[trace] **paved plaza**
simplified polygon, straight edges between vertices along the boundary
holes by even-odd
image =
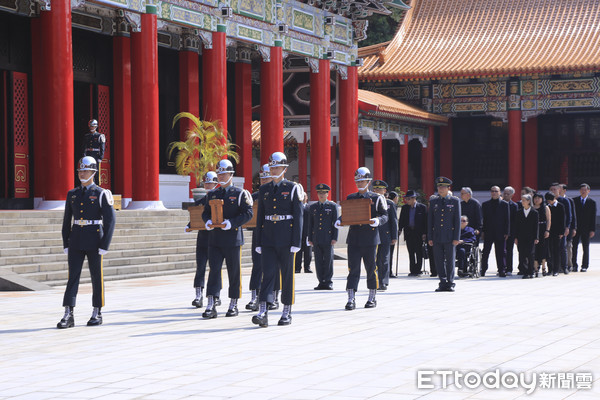
[[[548,399],[600,399],[600,297],[600,244],[593,244],[590,271],[524,281],[516,276],[503,279],[494,276],[494,264],[485,278],[457,281],[456,293],[435,293],[437,277],[407,278],[406,248],[400,247],[401,278],[392,280],[388,292],[379,292],[377,309],[362,309],[368,293],[364,276],[360,281],[356,311],[344,311],[346,261],[336,261],[334,291],[313,291],[317,283],[314,274],[296,274],[296,298],[292,326],[276,326],[281,310],[269,313],[271,326],[262,329],[251,324],[251,312],[241,310],[250,298],[247,290],[243,293],[239,317],[225,318],[227,299],[220,308],[218,319],[201,320],[201,310],[192,308],[192,274],[106,282],[106,306],[103,310],[105,324],[99,327],[84,326],[91,313],[91,285],[82,285],[75,311],[76,328],[61,330],[54,328],[63,313],[61,305],[64,286],[38,292],[0,292],[0,399],[9,399],[253,399],[477,399],[481,400],[525,398]],[[443,370],[469,374],[469,387],[460,376],[451,375],[444,386]],[[512,376],[522,374],[532,393],[519,381],[513,383]],[[246,290],[249,276],[244,275],[243,285]],[[486,385],[476,379],[487,378]]]

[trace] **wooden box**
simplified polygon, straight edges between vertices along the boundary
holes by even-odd
[[[371,199],[365,198],[360,199],[341,200],[341,226],[371,224]]]
[[[122,208],[122,196],[120,195],[114,194],[113,197],[114,202],[113,206],[114,210],[121,210]]]
[[[259,203],[255,202],[253,204],[253,215],[250,221],[243,225],[243,228],[255,228],[256,226],[257,214],[257,210],[258,204]]]
[[[204,222],[202,218],[202,214],[205,206],[199,205],[197,206],[192,206],[188,207],[188,211],[190,215],[190,226],[186,231],[199,230],[206,230]]]
[[[222,199],[213,199],[209,201],[209,205],[211,208],[211,219],[213,228],[222,228],[226,226],[223,223],[223,203],[224,203]]]

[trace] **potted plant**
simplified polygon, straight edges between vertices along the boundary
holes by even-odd
[[[218,121],[208,121],[202,120],[188,112],[181,112],[174,117],[173,126],[182,118],[186,118],[192,121],[192,128],[186,131],[186,140],[171,142],[167,149],[169,159],[175,150],[177,153],[175,159],[175,166],[177,174],[187,176],[191,176],[197,189],[193,189],[194,199],[200,198],[205,195],[204,189],[198,187],[204,175],[209,171],[213,170],[218,161],[224,158],[231,158],[237,162],[239,161],[239,155],[233,150],[236,145],[232,144],[227,137],[227,132],[223,130],[221,123]]]

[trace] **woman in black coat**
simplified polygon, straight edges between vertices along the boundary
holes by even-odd
[[[515,244],[517,244],[519,255],[519,270],[524,272],[523,279],[534,278],[534,254],[535,246],[538,242],[538,212],[532,207],[532,199],[531,195],[526,194],[521,197],[522,208],[519,209],[515,218]]]

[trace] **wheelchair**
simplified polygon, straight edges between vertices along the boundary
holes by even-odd
[[[461,278],[480,278],[481,251],[477,242],[474,243],[464,243],[460,244],[465,250],[466,263],[465,264],[465,271],[458,270],[457,276]],[[459,255],[457,250],[456,259],[456,263],[458,267],[458,259]]]

